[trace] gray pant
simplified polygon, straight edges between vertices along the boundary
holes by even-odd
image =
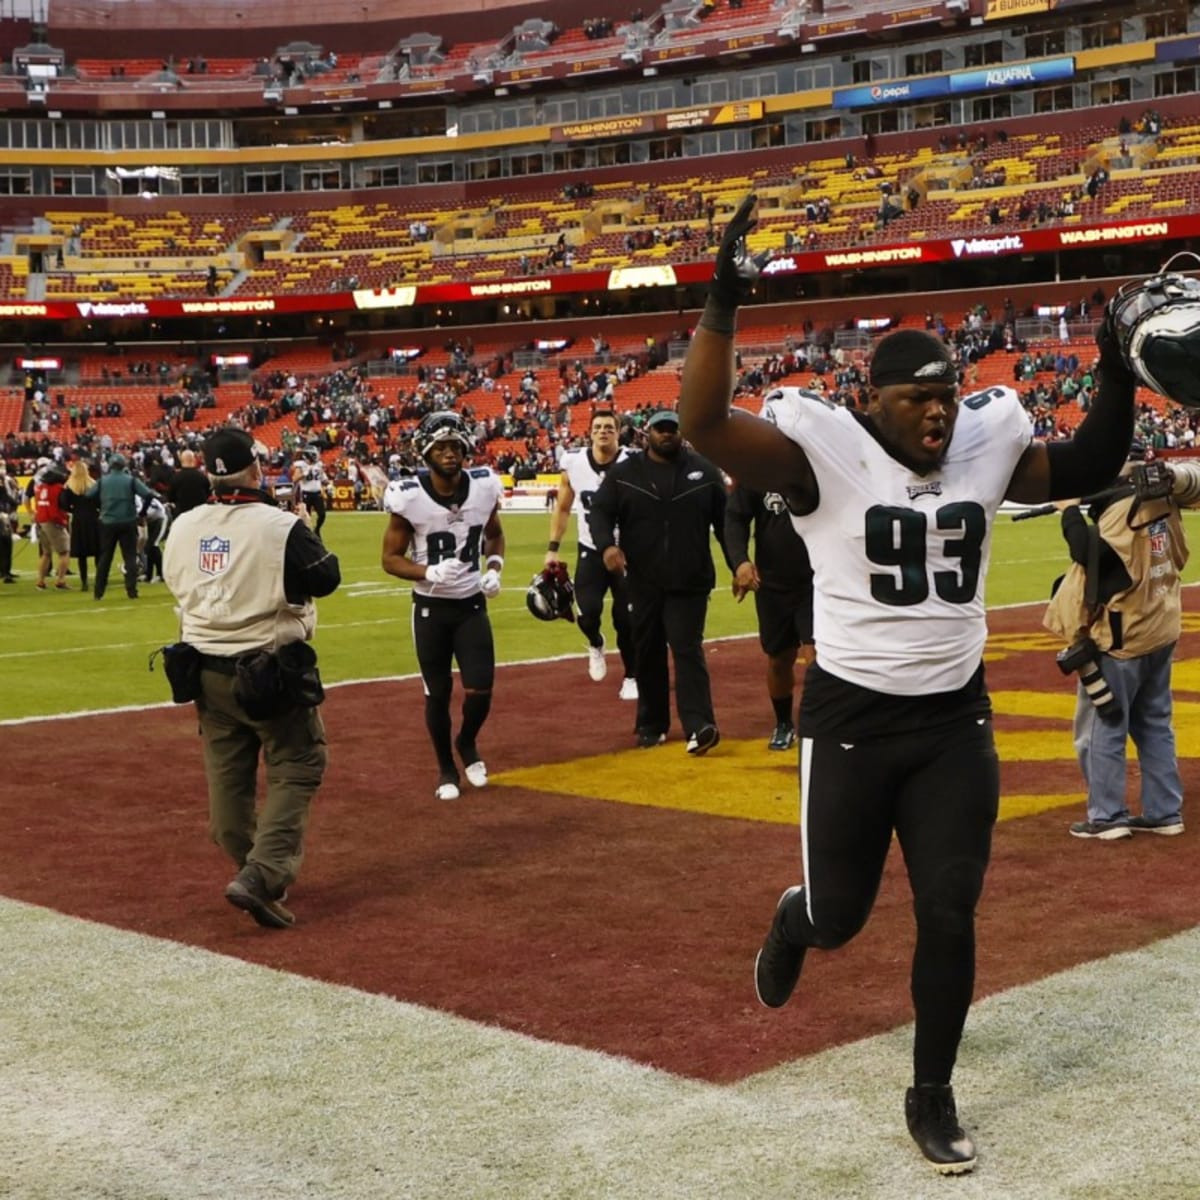
[[[1126,741],[1130,737],[1137,748],[1141,781],[1141,814],[1155,821],[1181,816],[1182,784],[1178,767],[1172,718],[1171,669],[1175,643],[1166,646],[1141,656],[1121,660],[1105,653],[1100,656],[1100,669],[1120,707],[1119,719],[1102,719],[1080,685],[1074,725],[1074,744],[1088,789],[1087,808],[1089,821],[1106,822],[1128,816],[1126,805]]]
[[[197,702],[208,786],[211,837],[239,867],[248,862],[259,867],[270,895],[277,896],[296,878],[303,856],[303,838],[311,800],[321,783],[327,760],[324,726],[318,708],[300,708],[268,721],[251,721],[233,696],[235,677],[206,668],[201,673],[202,696]],[[265,766],[267,788],[261,810],[256,813],[256,783],[260,750]]]

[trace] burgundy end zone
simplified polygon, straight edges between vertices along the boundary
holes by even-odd
[[[332,689],[324,709],[331,747],[330,770],[313,812],[305,867],[291,897],[300,924],[288,932],[263,931],[226,903],[221,891],[234,871],[207,840],[200,749],[190,709],[76,719],[5,730],[4,849],[0,893],[67,913],[448,1011],[540,1037],[616,1054],[687,1076],[727,1082],[812,1052],[909,1021],[908,968],[912,945],[910,901],[898,854],[893,854],[874,917],[854,944],[833,954],[811,954],[795,1000],[779,1013],[760,1009],[752,993],[751,966],[780,889],[798,876],[796,828],[664,811],[572,796],[573,766],[563,766],[559,795],[502,787],[439,805],[418,681]],[[1001,824],[980,915],[978,996],[1192,927],[1200,913],[1200,828],[1174,840],[1144,836],[1110,845],[1068,838],[1065,825],[1083,814],[1073,807]],[[571,662],[503,669],[481,746],[493,771],[632,748],[632,706],[616,701],[616,679],[592,685],[581,657]],[[767,737],[772,722],[757,643],[748,639],[710,649],[718,720],[726,738]],[[1061,763],[1004,763],[1005,793],[1079,792],[1066,725]],[[988,667],[992,689],[1069,688],[1046,650],[1018,653]],[[666,746],[628,756],[649,789],[684,759],[677,730]],[[1033,628],[1033,610],[992,617],[993,633]],[[1047,722],[1002,716],[998,728],[1047,728]],[[1185,790],[1200,785],[1196,761],[1184,761]],[[1179,656],[1200,655],[1200,634],[1188,634]]]

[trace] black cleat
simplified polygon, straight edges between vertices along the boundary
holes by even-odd
[[[766,1007],[777,1008],[786,1003],[793,991],[799,978],[807,947],[794,945],[786,939],[783,929],[783,912],[788,901],[803,889],[799,884],[786,889],[780,898],[769,931],[755,961],[755,988],[758,999]]]
[[[686,752],[693,756],[702,756],[719,743],[720,735],[715,725],[708,724],[701,727],[688,738],[686,745]]]
[[[973,1141],[964,1131],[958,1121],[953,1091],[951,1085],[921,1085],[907,1089],[905,1107],[908,1130],[925,1158],[942,1174],[962,1174],[972,1171],[976,1164],[976,1150]]]
[[[778,723],[768,744],[768,749],[774,751],[785,751],[791,749],[796,743],[796,735],[794,727],[791,722],[786,721]]]

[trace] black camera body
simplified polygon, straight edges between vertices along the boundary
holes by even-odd
[[[1100,651],[1093,638],[1085,636],[1057,654],[1056,661],[1061,672],[1065,675],[1077,673],[1085,692],[1101,717],[1109,719],[1116,718],[1120,713],[1120,706],[1103,675],[1100,665]]]

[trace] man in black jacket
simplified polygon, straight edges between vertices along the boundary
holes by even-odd
[[[676,703],[689,754],[702,755],[719,743],[703,646],[703,634],[709,595],[716,583],[709,529],[724,548],[725,483],[718,468],[682,444],[676,412],[661,409],[646,421],[647,450],[612,467],[595,495],[588,517],[594,543],[609,571],[627,573],[638,688],[637,745],[645,749],[664,743],[670,724],[670,684],[667,660],[668,645],[674,662]]]

